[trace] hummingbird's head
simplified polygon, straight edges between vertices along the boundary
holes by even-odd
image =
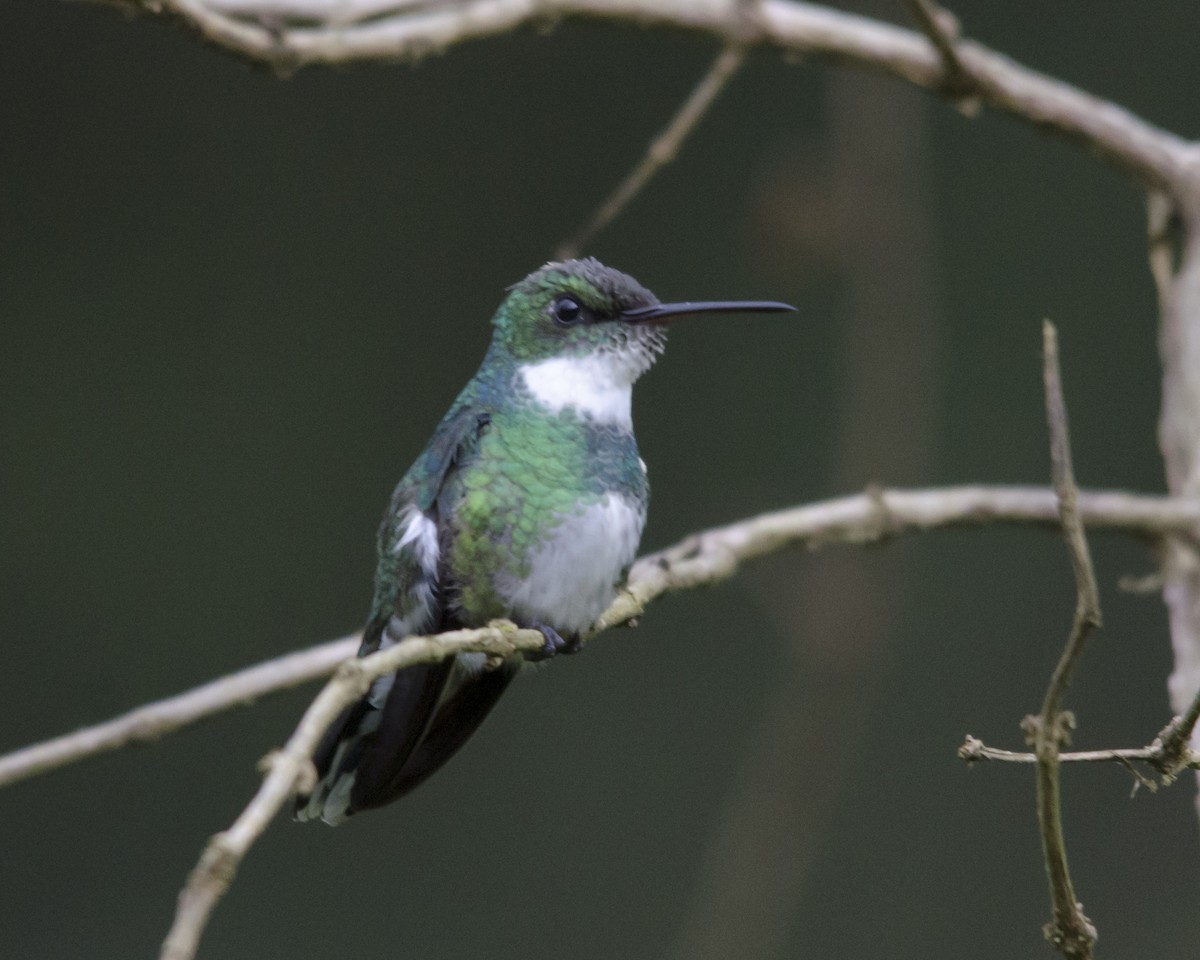
[[[493,318],[493,341],[519,362],[534,363],[554,358],[593,358],[627,368],[629,384],[649,368],[666,343],[666,325],[677,317],[708,313],[743,313],[792,311],[796,308],[783,303],[763,301],[720,301],[661,303],[656,296],[628,275],[608,267],[593,258],[548,263],[511,287],[509,294]]]
[[[513,286],[493,319],[492,358],[498,353],[515,362],[515,376],[535,401],[553,411],[572,408],[591,418],[628,428],[630,424],[631,387],[665,348],[666,326],[675,317],[704,313],[769,312],[795,309],[775,302],[695,302],[662,304],[653,294],[628,275],[606,267],[593,258],[548,263]]]
[[[604,358],[617,374],[631,383],[650,367],[665,345],[666,332],[664,324],[630,318],[659,304],[657,297],[631,277],[590,258],[547,263],[510,288],[508,295],[493,318],[493,340],[520,363],[533,363],[554,358]]]

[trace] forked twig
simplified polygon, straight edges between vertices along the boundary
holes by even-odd
[[[291,797],[312,785],[316,775],[310,758],[324,732],[343,709],[365,693],[373,679],[414,664],[440,659],[461,652],[480,652],[505,658],[526,650],[537,650],[545,641],[539,631],[516,629],[510,624],[494,624],[484,628],[443,633],[435,637],[411,637],[386,650],[361,659],[345,661],[303,715],[301,721],[283,749],[270,754],[263,762],[265,778],[257,793],[229,829],[212,836],[181,891],[173,924],[162,946],[159,960],[191,960],[216,903],[229,887],[245,854]]]
[[[1143,785],[1149,785],[1131,765],[1134,761],[1144,763],[1158,773],[1164,783],[1171,783],[1183,769],[1200,769],[1200,754],[1190,747],[1191,738],[1200,715],[1200,690],[1196,691],[1185,713],[1175,717],[1159,731],[1148,745],[1138,748],[1126,748],[1060,753],[1057,759],[1061,762],[1119,762],[1126,766]],[[996,761],[1016,763],[1037,763],[1038,757],[1032,753],[1011,751],[988,746],[977,738],[968,735],[958,750],[959,757],[969,763],[980,761]]]
[[[941,90],[964,116],[973,117],[979,113],[983,105],[980,81],[971,71],[959,52],[960,26],[954,15],[929,0],[910,0],[909,4],[922,30],[936,49],[942,62],[943,73],[940,85]]]
[[[1200,691],[1196,693],[1188,710],[1182,715],[1175,717],[1145,747],[1108,749],[1062,753],[1058,755],[1059,762],[1117,762],[1127,767],[1143,785],[1158,785],[1147,781],[1130,765],[1135,762],[1145,763],[1160,775],[1164,783],[1171,783],[1183,769],[1200,769],[1200,754],[1190,748],[1190,739],[1200,713]],[[1025,764],[1037,764],[1038,758],[1035,753],[1012,751],[988,746],[976,737],[968,735],[958,750],[958,756],[966,762],[994,761]]]

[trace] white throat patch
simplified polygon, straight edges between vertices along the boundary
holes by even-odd
[[[602,423],[632,429],[631,404],[633,382],[644,369],[644,365],[636,359],[616,353],[598,352],[587,356],[559,357],[521,365],[519,369],[520,376],[535,400],[552,411],[557,412],[569,407]]]

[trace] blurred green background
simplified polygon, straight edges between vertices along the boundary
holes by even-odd
[[[374,530],[388,494],[482,354],[501,289],[541,263],[624,174],[704,70],[717,48],[704,37],[585,22],[492,39],[410,66],[308,69],[285,81],[203,45],[177,25],[80,3],[7,0],[0,40],[0,578],[0,751],[92,722],[246,664],[357,629],[369,600]],[[1020,717],[1036,708],[1074,607],[1070,566],[1056,535],[1010,529],[941,532],[880,547],[783,554],[716,589],[664,599],[634,632],[617,632],[520,682],[464,753],[411,798],[334,830],[279,821],[253,851],[208,932],[200,956],[227,960],[391,956],[409,958],[1000,958],[1051,956],[1039,929],[1049,914],[1026,768],[964,768],[954,754],[965,733],[1018,748]],[[635,419],[655,491],[644,546],[657,549],[698,528],[879,483],[1042,482],[1048,474],[1039,367],[1041,317],[1059,322],[1078,474],[1083,484],[1161,490],[1155,312],[1138,190],[1077,148],[991,113],[973,120],[888,78],[841,72],[757,52],[672,166],[590,250],[670,299],[768,297],[795,302],[800,316],[680,324],[665,358],[638,388]],[[229,823],[256,787],[255,761],[289,734],[311,688],[0,791],[0,954],[7,957],[151,957],[205,837]],[[1101,931],[1101,957],[1183,960],[1200,950],[1200,858],[1192,781],[1134,798],[1122,769],[1064,770],[1068,843],[1080,897]],[[1195,10],[1185,2],[1060,4],[958,2],[968,34],[1189,136],[1200,128]],[[1168,719],[1169,644],[1160,601],[1119,592],[1118,577],[1153,570],[1148,551],[1118,536],[1093,538],[1107,619],[1070,692],[1083,747],[1141,745]],[[903,4],[877,4],[871,12],[902,21]]]

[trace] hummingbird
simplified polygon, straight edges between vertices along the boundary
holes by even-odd
[[[635,556],[647,515],[648,483],[631,424],[632,386],[664,350],[667,324],[683,315],[791,311],[787,304],[763,301],[662,303],[632,277],[589,258],[548,263],[511,287],[492,319],[492,339],[481,366],[454,402],[426,446],[395,489],[378,532],[374,595],[358,656],[389,648],[407,636],[482,626],[499,617],[541,632],[546,644],[530,660],[579,651],[581,636],[611,603]],[[316,785],[296,802],[296,818],[338,824],[355,813],[387,804],[408,793],[441,767],[475,733],[525,661],[489,662],[482,653],[462,653],[440,662],[410,666],[373,682],[367,693],[334,721],[315,752]]]

